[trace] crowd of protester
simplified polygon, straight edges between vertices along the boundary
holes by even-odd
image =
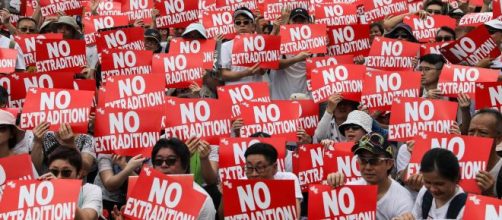
[[[176,138],[161,138],[153,147],[151,155],[124,156],[112,154],[96,154],[93,136],[95,116],[91,115],[88,133],[75,133],[69,124],[61,124],[59,131],[51,131],[49,122],[42,122],[32,130],[20,130],[15,114],[5,110],[0,110],[0,158],[26,153],[30,154],[35,176],[42,181],[49,181],[53,179],[82,179],[82,187],[75,219],[124,219],[120,210],[126,203],[128,177],[139,175],[141,167],[146,164],[167,175],[178,174],[194,174],[194,189],[207,196],[198,219],[224,218],[223,203],[230,202],[223,199],[218,169],[219,158],[218,147],[196,137],[183,141]],[[319,143],[327,147],[340,142],[355,142],[352,151],[357,157],[362,177],[359,181],[348,182],[342,172],[330,173],[324,183],[336,187],[347,185],[377,185],[377,219],[462,219],[466,194],[458,184],[460,179],[459,161],[451,151],[443,149],[431,149],[421,159],[420,173],[404,178],[413,150],[414,140],[403,143],[387,141],[389,119],[392,112],[371,112],[359,103],[346,99],[340,94],[334,94],[321,106],[320,119],[313,134],[309,135],[302,127],[297,130],[297,142],[287,149],[286,164],[291,164],[291,154],[303,144]],[[212,70],[207,70],[201,87],[193,83],[189,88],[165,90],[167,95],[183,98],[217,98],[218,86],[257,82],[269,82],[271,100],[295,100],[312,99],[307,85],[306,59],[325,55],[302,52],[296,55],[282,55],[278,70],[262,69],[259,64],[249,67],[232,65],[232,51],[234,41],[218,36],[217,41],[222,43],[216,52],[217,60]],[[440,99],[458,102],[459,106],[457,121],[448,131],[453,134],[484,137],[494,139],[486,169],[476,174],[476,182],[483,195],[498,198],[502,197],[502,151],[497,147],[502,141],[502,113],[493,109],[474,110],[472,98],[465,94],[459,94],[457,99],[445,97],[437,87],[441,71],[448,61],[441,54],[428,54],[416,58],[414,70],[421,73],[421,94],[423,99]],[[82,17],[64,15],[41,17],[40,8],[36,8],[33,17],[21,17],[14,26],[9,22],[10,14],[7,9],[0,12],[5,32],[0,37],[0,48],[13,48],[18,50],[16,72],[36,72],[36,67],[26,65],[21,50],[13,37],[20,34],[62,33],[64,39],[83,39]],[[409,26],[402,22],[406,15],[417,15],[423,18],[436,14],[447,15],[457,20],[470,13],[492,11],[492,1],[485,0],[483,7],[473,7],[461,1],[455,7],[440,0],[425,0],[422,10],[389,17],[370,25],[370,42],[377,36],[418,43]],[[294,180],[297,212],[303,218],[307,217],[308,205],[307,194],[301,192],[298,178],[292,171],[291,166],[286,166],[286,172],[280,172],[277,167],[278,153],[274,147],[265,143],[255,143],[245,151],[245,171],[247,179]],[[264,34],[279,35],[280,25],[315,23],[315,18],[302,8],[284,8],[279,19],[272,22],[266,21],[261,13],[243,7],[233,11],[233,20],[237,34]],[[199,23],[193,23],[185,28],[158,29],[139,20],[131,22],[131,26],[144,28],[145,48],[155,54],[168,52],[170,40],[179,37],[189,39],[207,39],[206,29]],[[86,47],[87,65],[75,78],[96,79],[96,91],[102,82],[97,47]],[[459,25],[456,29],[441,27],[435,35],[435,42],[451,41],[466,35],[474,28]],[[493,19],[484,24],[497,45],[502,46],[502,20]],[[500,69],[501,58],[480,60],[476,66],[480,68]],[[245,124],[240,117],[232,121],[232,137],[239,137],[241,127]],[[3,86],[0,90],[0,105],[8,107],[10,96]],[[99,0],[91,0],[91,13],[96,16]],[[353,59],[354,64],[365,65],[365,57],[358,56]],[[271,137],[266,133],[255,133],[253,137]]]

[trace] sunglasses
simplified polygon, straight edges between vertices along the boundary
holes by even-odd
[[[65,178],[69,178],[73,172],[72,170],[63,170],[53,169],[49,169],[49,170],[53,175],[57,177],[61,174],[61,177]]]
[[[172,166],[176,163],[177,159],[178,158],[169,158],[165,159],[156,159],[152,161],[152,164],[155,166],[161,166],[165,163],[168,166]]]
[[[7,132],[5,131],[9,130],[10,126],[11,125],[0,125],[0,132]]]
[[[433,10],[429,9],[425,11],[428,12],[430,14],[437,15],[438,14],[442,14],[442,11],[440,10]]]
[[[362,127],[358,125],[352,124],[348,125],[347,124],[344,128],[344,130],[350,130],[348,129],[353,130],[358,130],[362,129]]]
[[[237,20],[239,21],[235,21],[234,24],[238,26],[242,25],[240,24],[244,25],[248,25],[252,22],[249,20],[242,20],[244,21]]]
[[[357,157],[358,160],[361,165],[365,165],[369,164],[373,166],[381,164],[384,161],[391,160],[388,158],[367,158]]]
[[[453,40],[453,37],[451,36],[436,36],[435,39],[436,42],[449,41]]]
[[[35,29],[27,28],[19,28],[20,31],[24,33],[33,33],[37,31]]]

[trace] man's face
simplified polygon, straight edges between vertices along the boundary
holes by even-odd
[[[250,33],[254,33],[255,29],[255,25],[253,21],[247,17],[242,15],[239,15],[235,18],[234,23],[235,29],[236,29],[238,34]]]
[[[158,42],[154,39],[150,37],[146,37],[145,40],[145,49],[148,50],[152,51],[154,52],[158,50],[160,46],[159,46]]]
[[[184,174],[186,173],[182,166],[180,159],[171,148],[163,148],[158,151],[157,155],[153,158],[152,162],[154,169],[161,172],[165,174]]]
[[[432,15],[438,15],[442,14],[442,9],[441,5],[436,4],[432,4],[428,6],[425,11],[431,14]]]
[[[424,172],[422,173],[423,177],[424,185],[431,193],[434,198],[439,200],[446,201],[454,195],[456,188],[456,182],[453,182],[443,177],[436,171],[431,171],[433,172]]]
[[[497,145],[502,142],[502,138],[501,136],[497,134],[496,127],[496,121],[495,117],[490,114],[479,114],[472,118],[469,126],[468,133],[469,136],[475,136],[480,137],[493,138],[495,139],[493,147]]]
[[[52,162],[49,166],[49,171],[54,174],[57,178],[62,179],[79,179],[81,174],[77,173],[77,169],[73,166],[66,160],[57,159]]]
[[[64,39],[72,39],[74,35],[74,29],[70,26],[65,24],[61,24],[57,26],[57,33],[61,33],[62,34]]]
[[[393,160],[386,158],[381,155],[374,154],[368,151],[364,151],[358,155],[358,162],[360,166],[361,174],[364,180],[368,183],[372,185],[377,185],[389,177],[387,171],[393,167]]]
[[[248,179],[273,179],[273,177],[277,171],[277,163],[269,164],[271,163],[266,160],[265,156],[258,154],[252,154],[254,155],[249,155],[246,157],[245,172]]]
[[[421,79],[422,86],[428,86],[436,84],[438,82],[441,70],[436,68],[436,66],[427,62],[424,62],[424,61],[420,63]]]
[[[26,34],[33,34],[37,33],[37,28],[35,22],[34,22],[30,20],[22,20],[22,21],[18,23],[18,28],[17,28],[21,33]]]

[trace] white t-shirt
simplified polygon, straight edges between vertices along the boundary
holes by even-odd
[[[306,71],[306,61],[301,62],[297,62],[285,69],[273,70],[270,73],[270,84],[274,86],[270,86],[271,95],[271,99],[276,100],[289,100],[292,93],[299,93],[308,94],[307,86]],[[294,55],[286,55],[286,58],[290,58]]]
[[[101,216],[103,207],[102,204],[102,191],[100,187],[96,185],[87,183],[82,186],[82,188],[79,197],[78,203],[78,207],[81,209],[86,209],[86,208],[94,210],[97,212],[98,216]]]
[[[403,170],[407,167],[409,163],[411,158],[411,154],[408,150],[407,148],[407,144],[402,144],[399,148],[396,161],[396,167],[398,172]]]
[[[441,219],[445,219],[450,204],[453,198],[459,194],[463,193],[463,190],[459,185],[456,190],[455,195],[446,203],[441,207],[439,208],[436,207],[436,202],[434,198],[433,198],[430,210],[428,214],[427,218],[422,217],[422,203],[423,197],[427,189],[424,187],[419,191],[412,213],[416,219]],[[456,219],[460,220],[463,216],[464,208],[462,208],[458,215]]]
[[[24,55],[21,48],[20,47],[16,42],[14,48],[16,51],[17,49],[17,56],[16,60],[15,69],[19,69],[26,70],[26,65],[24,59]],[[6,37],[2,35],[0,35],[0,48],[9,49],[10,47],[9,48],[11,40],[11,39]]]
[[[34,136],[32,132],[33,131],[25,131],[25,134],[22,140],[17,143],[13,150],[14,154],[30,153],[32,149],[33,145],[33,140]]]
[[[248,67],[234,66],[232,64],[232,56],[233,44],[233,40],[232,40],[222,44],[221,49],[221,58],[220,63],[222,68],[224,69],[228,69],[232,71],[242,71],[246,69]],[[262,82],[263,80],[263,76],[261,75],[253,75],[251,76],[247,76],[240,79],[236,81],[226,81],[225,84],[228,85],[238,84],[242,83],[253,82]]]
[[[193,185],[194,190],[198,191],[205,195],[206,197],[206,199],[200,211],[198,219],[203,220],[213,220],[215,219],[216,211],[212,198],[210,196],[201,186],[194,182]]]
[[[380,198],[377,202],[377,215],[376,219],[381,220],[387,220],[401,215],[408,212],[412,211],[414,202],[410,193],[402,186],[397,182],[391,178],[391,184],[388,190],[383,197]],[[347,185],[369,185],[364,179],[360,179],[360,180],[352,182],[347,183]]]
[[[495,166],[489,172],[489,173],[494,179],[494,193],[496,196],[500,196],[501,195],[497,195],[497,190],[496,188],[497,184],[497,180],[498,174],[500,170],[502,167],[502,159],[499,159]]]

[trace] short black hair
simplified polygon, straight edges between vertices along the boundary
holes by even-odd
[[[151,155],[152,160],[154,160],[158,153],[160,149],[167,148],[172,150],[180,159],[181,164],[186,173],[190,173],[190,152],[186,144],[180,140],[176,138],[172,138],[168,139],[164,138],[162,138],[157,141],[152,150]]]
[[[502,113],[499,111],[495,109],[488,108],[484,108],[479,110],[471,117],[473,118],[476,116],[484,114],[488,114],[493,116],[494,117],[496,121],[495,121],[497,136],[502,136]]]
[[[454,30],[451,28],[447,26],[441,26],[439,30],[436,32],[436,36],[440,31],[444,31],[447,32],[453,36],[453,39],[456,39],[456,35],[455,30]]]
[[[437,5],[441,6],[441,13],[442,15],[446,14],[446,4],[444,3],[440,0],[429,0],[424,3],[423,9],[426,10],[428,6],[433,5]]]
[[[0,106],[6,106],[8,105],[9,95],[9,94],[6,88],[2,86],[0,86]]]
[[[69,147],[70,146],[65,146],[58,144],[56,144],[55,150],[49,155],[48,160],[48,165],[49,165],[56,160],[63,160],[68,162],[71,166],[75,167],[75,168],[78,174],[82,170],[83,164],[82,157],[80,153],[77,149]]]
[[[277,160],[278,156],[278,152],[277,151],[271,144],[265,143],[255,143],[248,147],[249,148],[246,150],[244,155],[246,158],[250,155],[263,155],[265,158],[269,163],[270,164],[274,164]]]
[[[446,61],[442,55],[436,54],[428,54],[421,57],[420,58],[420,62],[426,62],[431,64],[435,66],[439,69],[442,69],[443,65],[447,62]]]
[[[21,21],[28,20],[34,22],[36,26],[38,23],[35,19],[34,19],[30,17],[21,17],[17,22],[17,27]]]
[[[263,132],[258,132],[254,133],[248,137],[255,137],[270,138],[271,136],[271,135],[267,133]]]
[[[425,153],[421,161],[420,172],[431,172],[436,171],[444,178],[457,183],[460,179],[460,168],[459,163],[457,158],[451,151],[441,148],[434,148]]]
[[[16,125],[9,125],[9,129],[11,136],[10,138],[9,136],[8,142],[8,146],[10,150],[11,148],[11,150],[15,148],[17,143],[17,132],[15,126]]]
[[[374,22],[376,23],[371,23],[369,27],[370,27],[370,31],[373,27],[377,27],[383,35],[384,31],[384,28],[381,22]]]

